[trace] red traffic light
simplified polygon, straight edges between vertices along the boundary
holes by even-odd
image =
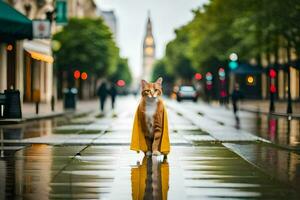
[[[117,86],[122,87],[124,87],[126,83],[125,82],[124,80],[118,80],[117,82]]]
[[[75,70],[74,73],[74,77],[75,79],[79,79],[80,78],[80,74],[81,75],[79,70]]]
[[[201,80],[202,79],[202,75],[200,73],[196,73],[194,77],[195,77],[196,80]]]
[[[271,84],[270,87],[270,92],[272,93],[276,93],[276,86],[273,84]]]
[[[277,74],[275,70],[274,69],[270,69],[269,71],[269,75],[271,78],[275,78]]]

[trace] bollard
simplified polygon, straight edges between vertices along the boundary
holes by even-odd
[[[39,112],[39,101],[37,101],[35,102],[36,108],[36,113],[38,116]]]
[[[55,111],[55,99],[53,95],[51,98],[51,110],[52,112]]]

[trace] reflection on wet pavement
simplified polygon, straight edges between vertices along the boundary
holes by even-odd
[[[294,119],[290,120],[286,118],[280,117],[275,117],[263,115],[255,115],[255,116],[254,120],[247,123],[243,120],[244,129],[250,131],[248,132],[254,133],[275,143],[283,146],[287,146],[300,149],[300,120]]]
[[[213,107],[206,104],[197,104],[189,102],[184,102],[180,105],[187,110],[195,111],[193,112],[198,114],[198,115],[210,120],[217,122],[224,127],[227,126],[235,127],[237,129],[245,131],[266,139],[271,141],[278,145],[291,148],[300,150],[300,119],[289,119],[285,117],[278,117],[265,115],[261,114],[257,114],[245,112],[238,112],[238,121],[235,117],[232,111],[224,108],[225,107]]]
[[[160,158],[154,157],[147,157],[145,156],[142,161],[142,164],[139,164],[131,169],[131,179],[132,199],[134,200],[145,199],[149,199],[166,200],[168,195],[169,183],[169,166],[167,160],[160,160]]]
[[[280,149],[277,149],[271,146],[262,144],[236,144],[228,143],[224,145],[233,150],[245,159],[259,167],[274,178],[279,179],[284,182],[288,183],[294,188],[300,191],[300,179],[299,181],[300,173],[300,155],[295,153]]]

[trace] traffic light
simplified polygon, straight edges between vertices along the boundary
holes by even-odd
[[[202,79],[202,75],[199,73],[195,73],[194,78],[197,80],[201,80]]]
[[[229,68],[232,70],[236,69],[238,66],[238,62],[236,61],[230,61],[229,64]]]
[[[238,55],[235,53],[231,53],[229,57],[230,60],[233,61],[237,61],[238,59]]]
[[[73,75],[74,75],[75,80],[76,79],[79,79],[81,75],[79,70],[75,70]]]
[[[207,72],[206,75],[206,80],[208,81],[212,81],[213,77],[211,72]]]
[[[229,65],[228,63],[230,69],[233,70],[237,68],[238,66],[238,55],[235,53],[231,53],[229,57],[230,60]]]
[[[220,67],[222,68],[219,68],[218,72],[219,76],[219,78],[221,81],[225,80],[225,72],[224,68]]]
[[[272,93],[276,93],[276,89],[277,91],[275,84],[271,84],[270,87],[270,92]]]
[[[86,80],[88,78],[88,74],[86,72],[82,72],[81,77],[82,80]]]
[[[269,72],[270,79],[271,78],[276,78],[277,73],[276,72],[274,69],[270,69]]]
[[[274,100],[274,96],[277,91],[276,84],[276,79],[275,81],[277,74],[277,73],[275,69],[271,68],[269,71],[270,83],[270,89],[269,87],[270,95],[270,105],[269,110],[270,112],[274,112],[275,110]]]
[[[213,77],[211,72],[207,72],[205,76],[206,80],[206,88],[207,90],[211,90],[212,88],[212,83]]]

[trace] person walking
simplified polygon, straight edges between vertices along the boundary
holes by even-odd
[[[236,83],[234,87],[234,89],[231,95],[231,97],[233,109],[234,114],[237,121],[238,122],[239,122],[239,118],[237,114],[238,108],[238,101],[244,98],[244,96],[242,92],[241,92],[239,88],[239,84]]]
[[[114,112],[115,104],[115,102],[117,94],[117,89],[114,83],[111,83],[111,87],[110,88],[109,93],[111,97],[111,104],[113,112]]]
[[[106,82],[104,81],[99,87],[97,91],[97,95],[98,95],[100,100],[100,104],[101,114],[103,115],[105,103],[108,93],[107,86]]]

